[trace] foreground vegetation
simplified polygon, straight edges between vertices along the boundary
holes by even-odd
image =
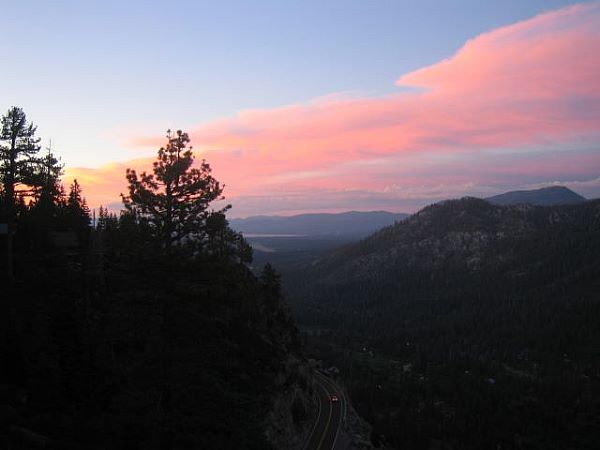
[[[283,389],[301,381],[290,360],[299,363],[297,334],[280,296],[279,276],[267,266],[257,278],[247,267],[252,252],[241,236],[229,229],[224,209],[211,210],[211,201],[222,197],[222,188],[204,161],[196,169],[186,133],[169,133],[165,147],[160,149],[152,174],[128,171],[129,193],[123,198],[126,209],[118,216],[103,209],[93,224],[80,187],[76,181],[65,196],[60,179],[62,168],[51,151],[41,158],[38,138],[21,109],[13,108],[3,117],[0,222],[10,225],[3,242],[0,347],[2,358],[0,373],[0,448],[27,448],[86,449],[269,448],[266,419],[273,399]],[[305,418],[304,404],[294,403],[296,421]]]

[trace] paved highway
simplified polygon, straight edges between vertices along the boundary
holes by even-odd
[[[331,450],[335,449],[342,426],[342,421],[346,413],[346,400],[343,393],[331,379],[316,371],[315,376],[319,408],[317,417],[311,434],[305,447],[305,450]],[[331,395],[336,395],[340,401],[335,402],[331,401]]]

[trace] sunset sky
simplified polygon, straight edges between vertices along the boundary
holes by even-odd
[[[563,184],[589,198],[600,197],[600,2],[534,1],[281,1],[191,2],[115,1],[22,1],[3,4],[2,70],[0,77],[0,108],[4,111],[13,105],[21,106],[36,125],[45,145],[49,140],[66,165],[66,181],[77,177],[91,206],[106,205],[119,209],[119,192],[125,192],[125,168],[148,169],[167,128],[189,131],[198,159],[206,158],[225,187],[232,217],[260,214],[290,214],[310,211],[385,210],[409,212],[442,199],[467,195],[487,196],[510,190]]]

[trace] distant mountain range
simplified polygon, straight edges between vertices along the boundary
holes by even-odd
[[[232,228],[247,235],[292,235],[308,237],[332,237],[361,239],[385,227],[408,218],[409,214],[380,211],[361,212],[351,211],[337,214],[323,213],[305,214],[290,216],[254,216],[243,219],[233,219],[229,221]]]
[[[351,211],[340,213],[314,213],[289,216],[271,216],[261,215],[238,219],[231,219],[230,224],[232,228],[247,235],[268,235],[304,237],[315,237],[346,238],[359,239],[367,236],[385,227],[406,219],[410,215],[405,213],[393,213],[386,211],[370,211],[366,212]],[[552,186],[534,190],[511,191],[484,199],[497,205],[529,204],[539,206],[553,206],[586,202],[586,198],[563,186]]]
[[[230,219],[231,228],[243,233],[254,249],[254,262],[257,269],[269,262],[285,273],[289,267],[301,265],[318,257],[326,251],[366,238],[382,229],[403,221],[408,218],[410,214],[381,211],[360,212],[352,211],[340,213],[318,213],[289,216],[253,216],[242,219]],[[585,198],[563,186],[554,186],[535,190],[509,192],[485,199],[492,204],[503,205],[528,204],[542,206],[552,206],[566,204],[575,204],[585,202]]]
[[[570,204],[578,204],[586,201],[586,198],[563,186],[552,186],[534,190],[509,191],[505,193],[487,198],[486,200],[494,204],[499,205],[529,204],[539,206],[552,206]]]

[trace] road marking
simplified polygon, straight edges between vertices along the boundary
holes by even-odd
[[[318,396],[316,396],[316,397],[318,404],[319,409],[318,410],[318,414],[315,422],[306,442],[306,443],[303,448],[306,450],[306,449],[310,442],[317,426],[318,426],[322,408],[321,403],[322,403]]]
[[[336,429],[336,434],[335,432],[334,440],[332,446],[332,450],[336,449],[335,448],[335,445],[337,441],[337,440],[341,425],[341,418],[342,418],[341,414],[340,414],[338,422]],[[343,403],[342,405],[342,411],[343,409]],[[341,400],[342,402],[345,400]]]
[[[326,383],[330,389],[331,389],[336,393],[340,399],[342,404],[340,408],[340,412],[345,411],[345,396],[334,382],[328,378],[320,374],[319,373],[320,379]],[[340,428],[342,421],[342,414],[340,414],[332,447],[332,449],[335,449],[335,444],[337,440],[339,434]],[[331,412],[333,408],[331,404]]]
[[[317,450],[320,450],[322,446],[324,440],[327,434],[331,420],[333,409],[331,402],[329,402],[329,413],[326,426],[325,427],[321,438],[317,447]],[[328,398],[329,398],[329,394],[327,390],[323,387],[323,385],[319,383],[320,386],[323,390]]]

